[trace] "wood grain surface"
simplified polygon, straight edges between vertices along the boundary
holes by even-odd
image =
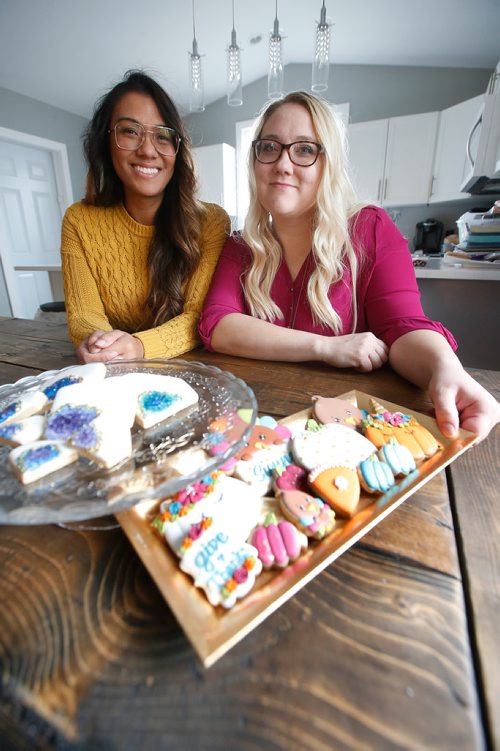
[[[0,672],[0,748],[4,751],[27,749],[113,751],[129,750],[328,751],[455,749],[466,751],[500,748],[498,703],[500,651],[495,636],[500,614],[500,566],[497,502],[499,431],[434,478],[208,670],[202,668],[184,634],[121,529],[86,531],[52,526],[0,527]],[[370,375],[328,369],[322,366],[262,363],[197,351],[184,356],[226,369],[250,383],[257,397],[260,412],[282,417],[307,407],[313,394],[334,395],[355,388],[431,415],[432,407],[426,395],[385,368]],[[11,320],[0,321],[0,382],[76,362],[63,326]],[[473,373],[494,393],[500,393],[500,374],[479,370]]]

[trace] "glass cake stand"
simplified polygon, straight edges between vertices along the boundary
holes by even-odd
[[[256,398],[248,385],[228,372],[197,362],[158,359],[122,361],[106,365],[106,377],[135,373],[148,373],[178,377],[189,383],[198,394],[198,404],[148,429],[132,428],[133,452],[131,458],[110,470],[106,470],[81,456],[76,462],[27,485],[22,485],[11,471],[7,460],[11,447],[0,444],[0,524],[66,524],[98,519],[129,508],[143,500],[169,496],[215,470],[239,449],[249,435],[257,414]],[[0,411],[22,394],[44,388],[44,384],[60,373],[62,378],[69,367],[59,371],[50,371],[0,387]],[[209,425],[216,419],[223,427],[219,437],[224,443],[224,451],[214,456],[208,452],[210,434]],[[87,529],[106,528],[106,520],[94,523],[89,521]],[[245,410],[246,421],[233,420],[237,410]]]

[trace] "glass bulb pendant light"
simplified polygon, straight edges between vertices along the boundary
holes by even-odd
[[[273,32],[270,36],[269,51],[268,93],[269,99],[276,99],[282,97],[284,93],[284,85],[282,50],[282,38],[279,32],[279,23],[277,15],[277,0],[276,1],[276,11]]]
[[[191,112],[201,112],[205,110],[204,99],[204,91],[201,61],[201,57],[198,51],[198,46],[195,33],[195,23],[194,0],[192,0],[193,22],[193,34],[192,51],[188,53],[189,57],[190,81],[191,83],[189,108]]]
[[[232,0],[233,25],[231,35],[231,42],[227,50],[227,104],[230,106],[241,106],[243,102],[242,89],[242,79],[240,54],[241,50],[236,41],[236,33],[234,19],[234,0]]]
[[[312,83],[311,87],[312,91],[318,93],[326,91],[328,87],[329,69],[330,39],[330,30],[331,24],[327,24],[326,15],[325,1],[323,0],[320,16],[320,20],[316,28],[316,32],[314,58],[312,72]]]

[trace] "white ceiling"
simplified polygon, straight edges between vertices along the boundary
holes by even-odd
[[[193,34],[191,0],[17,0],[0,0],[0,86],[37,99],[88,118],[97,98],[121,77],[127,69],[139,67],[147,70],[162,83],[182,109],[188,108],[188,56]],[[327,15],[333,24],[331,58],[333,64],[436,66],[493,69],[500,57],[500,0],[330,0],[326,0]],[[206,104],[225,96],[226,53],[232,26],[232,0],[195,0],[196,36],[203,61]],[[275,15],[275,0],[234,0],[237,37],[242,53],[244,85],[267,75],[268,41]],[[278,0],[278,16],[284,40],[284,63],[311,63],[315,23],[319,18],[321,0]],[[256,44],[250,40],[260,35],[263,39]]]

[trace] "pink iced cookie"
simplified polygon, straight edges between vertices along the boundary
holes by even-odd
[[[300,490],[304,492],[308,492],[307,472],[301,467],[295,464],[290,464],[282,468],[276,468],[274,471],[275,478],[274,483],[275,492],[277,493],[289,490]]]
[[[362,411],[346,400],[335,397],[330,398],[318,396],[313,396],[313,416],[319,423],[326,424],[341,424],[348,427],[355,428],[361,425],[363,417]]]
[[[295,561],[308,546],[307,536],[301,532],[289,521],[285,520],[277,522],[274,514],[269,514],[264,523],[256,528],[253,533],[250,542],[257,549],[259,558],[265,568],[277,567],[284,568],[291,562]]]

